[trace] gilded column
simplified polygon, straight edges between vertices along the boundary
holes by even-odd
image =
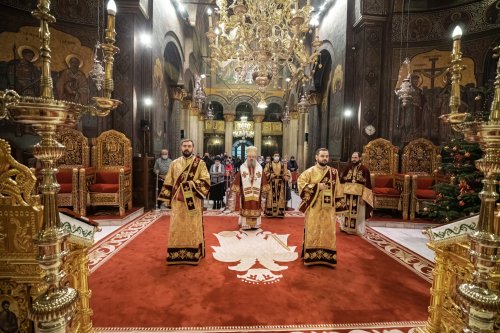
[[[262,124],[264,117],[264,115],[255,115],[253,116],[254,122],[254,144],[257,148],[257,155],[261,155],[262,137]]]
[[[205,153],[204,148],[204,132],[205,118],[203,114],[199,114],[195,123],[197,126],[197,130],[196,135],[198,142],[196,146],[196,151],[199,152],[199,153],[201,157]]]
[[[225,139],[224,152],[225,152],[229,155],[231,155],[233,140],[233,136],[232,131],[233,133],[235,116],[234,114],[226,114],[224,115],[225,123]]]

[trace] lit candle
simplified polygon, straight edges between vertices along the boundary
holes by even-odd
[[[115,27],[115,18],[117,11],[117,9],[116,4],[114,0],[109,0],[107,6],[108,18],[107,25],[107,29],[110,31],[114,31]]]
[[[209,7],[207,11],[209,23],[209,28],[212,28],[212,9]]]
[[[461,41],[462,31],[460,27],[458,26],[456,26],[452,33],[453,43],[453,49],[452,53],[455,57],[456,56],[461,52]]]
[[[454,114],[458,113],[461,101],[461,97],[460,84],[462,68],[461,61],[462,55],[460,50],[461,46],[461,41],[462,31],[460,27],[456,26],[452,34],[453,42],[453,48],[451,58],[451,93],[450,100],[449,104],[451,113]]]

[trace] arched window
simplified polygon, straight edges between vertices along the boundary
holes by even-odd
[[[224,108],[222,104],[216,101],[213,101],[208,104],[212,107],[212,111],[214,116],[213,120],[224,120],[223,113]]]
[[[282,108],[279,104],[275,103],[270,103],[267,108],[266,108],[264,121],[267,122],[281,122]]]
[[[236,119],[238,122],[241,118],[241,116],[246,116],[248,121],[253,121],[253,117],[252,116],[253,112],[252,107],[250,104],[246,102],[242,102],[236,106]]]

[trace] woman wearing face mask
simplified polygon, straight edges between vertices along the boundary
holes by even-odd
[[[224,184],[225,166],[221,162],[221,158],[217,155],[214,160],[214,164],[210,168],[211,187],[210,194],[210,198],[214,201],[213,209],[218,209],[222,208],[224,192]]]

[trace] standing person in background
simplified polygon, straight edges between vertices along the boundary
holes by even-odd
[[[164,201],[167,208],[171,208],[167,256],[166,261],[168,265],[177,264],[186,264],[197,265],[205,254],[205,247],[203,229],[203,205],[204,199],[208,194],[210,187],[210,175],[203,160],[193,155],[194,146],[193,141],[189,139],[183,139],[181,142],[181,147],[182,156],[173,161],[166,176],[162,190],[160,193],[159,200]]]
[[[273,153],[273,161],[265,165],[264,172],[271,188],[267,196],[265,211],[266,216],[271,217],[284,217],[284,214],[286,202],[286,184],[289,178],[287,170],[286,163],[280,161],[280,156],[278,152]]]
[[[205,153],[203,158],[203,162],[204,161],[206,165],[208,170],[210,170],[211,166],[215,163],[214,162],[210,157],[209,153]]]
[[[297,183],[298,173],[299,167],[297,161],[296,161],[294,156],[291,156],[290,160],[288,162],[287,166],[291,174],[291,189],[295,191],[296,192],[298,192]]]
[[[367,167],[361,164],[361,157],[359,152],[354,152],[351,157],[351,162],[347,168],[342,174],[339,181],[343,184],[343,189],[346,196],[346,201],[348,209],[345,214],[345,218],[341,226],[341,230],[350,234],[356,234],[363,235],[365,232],[365,217],[368,216],[373,205],[373,196],[371,186],[370,172]]]
[[[302,254],[305,265],[314,265],[321,264],[335,267],[337,260],[336,237],[336,214],[339,214],[345,210],[345,202],[342,187],[339,181],[338,173],[336,169],[328,166],[329,156],[329,151],[325,148],[318,148],[315,155],[316,165],[302,172],[298,179],[298,185],[302,201],[298,209],[305,214],[304,241]]]
[[[166,174],[167,174],[172,161],[169,157],[169,151],[166,149],[162,149],[161,152],[160,158],[156,159],[153,169],[154,173],[158,175],[158,189],[161,189],[163,185],[165,178]],[[161,204],[161,208],[165,208],[164,204],[160,201],[158,201],[158,204]]]
[[[211,184],[210,195],[210,199],[212,199],[214,203],[213,205],[213,209],[218,209],[222,208],[225,186],[225,167],[221,163],[221,158],[217,155],[214,160],[214,164],[211,166],[210,171]]]

